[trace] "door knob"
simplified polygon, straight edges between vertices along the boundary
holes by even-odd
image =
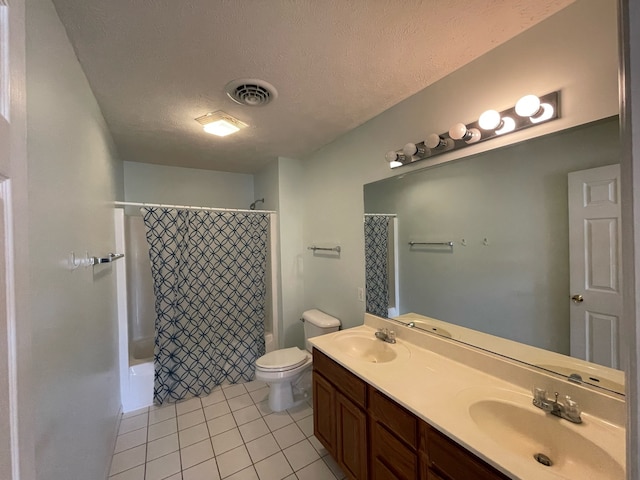
[[[578,304],[583,302],[584,300],[583,295],[577,294],[571,297],[574,303]]]

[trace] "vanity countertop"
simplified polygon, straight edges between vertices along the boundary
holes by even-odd
[[[314,346],[353,373],[403,406],[420,418],[512,478],[537,480],[571,478],[558,473],[553,467],[545,467],[531,458],[530,462],[478,429],[468,412],[470,404],[489,397],[530,406],[532,393],[518,385],[432,351],[423,345],[414,332],[406,333],[403,339],[403,331],[398,332],[398,345],[403,354],[388,362],[376,363],[352,356],[340,339],[350,335],[368,336],[375,338],[376,327],[365,325],[309,339]],[[553,421],[564,422],[560,427],[569,439],[567,443],[570,448],[572,431],[576,433],[576,437],[586,437],[598,448],[603,448],[621,467],[625,466],[625,427],[594,416],[587,411],[582,414],[583,424],[576,424],[554,417]],[[542,420],[547,414],[531,405],[526,414]],[[610,472],[588,470],[598,474],[598,478],[619,478]],[[426,333],[421,333],[428,336],[427,342],[447,342]],[[473,355],[491,355],[485,352],[477,352]],[[574,399],[580,403],[581,399],[574,395]]]

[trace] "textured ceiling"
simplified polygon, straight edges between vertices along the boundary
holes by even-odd
[[[53,0],[65,26],[123,160],[236,172],[253,173],[278,155],[300,159],[573,2],[573,0],[355,0]],[[224,86],[231,80],[248,77],[264,79],[278,89],[278,99],[264,107],[239,106],[226,97]],[[222,139],[204,133],[195,118],[220,108],[251,126],[234,135]]]

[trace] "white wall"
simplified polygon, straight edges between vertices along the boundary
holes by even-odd
[[[67,267],[67,256],[72,250],[79,254],[103,255],[114,249],[113,201],[122,195],[122,169],[101,113],[50,0],[26,0],[27,60],[27,105],[29,184],[30,315],[32,327],[32,369],[37,478],[44,480],[98,479],[106,477],[113,448],[120,405],[117,359],[117,326],[114,270],[109,265],[71,271]]]
[[[168,204],[247,209],[254,200],[253,195],[253,175],[157,165],[134,162],[124,162],[124,178],[125,200],[132,202],[163,203]]]
[[[617,21],[615,0],[581,0],[387,111],[305,159],[304,244],[325,241],[341,243],[343,250],[338,260],[305,254],[305,308],[316,307],[341,318],[345,327],[362,324],[364,303],[357,300],[357,287],[364,287],[363,185],[376,180],[528,138],[618,114],[617,65]],[[444,132],[455,122],[472,122],[487,108],[503,109],[512,106],[519,97],[527,93],[544,94],[555,90],[562,91],[562,118],[541,126],[437,157],[434,162],[420,162],[414,166],[391,171],[384,159],[385,152],[422,139],[430,132]]]

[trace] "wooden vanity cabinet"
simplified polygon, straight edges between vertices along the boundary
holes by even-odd
[[[367,384],[318,350],[313,349],[313,382],[314,434],[332,455],[347,476],[354,480],[366,480],[368,476],[367,440],[368,436],[366,408]]]
[[[447,437],[316,349],[313,349],[313,382],[314,434],[337,462],[350,480],[509,480],[504,475]]]

